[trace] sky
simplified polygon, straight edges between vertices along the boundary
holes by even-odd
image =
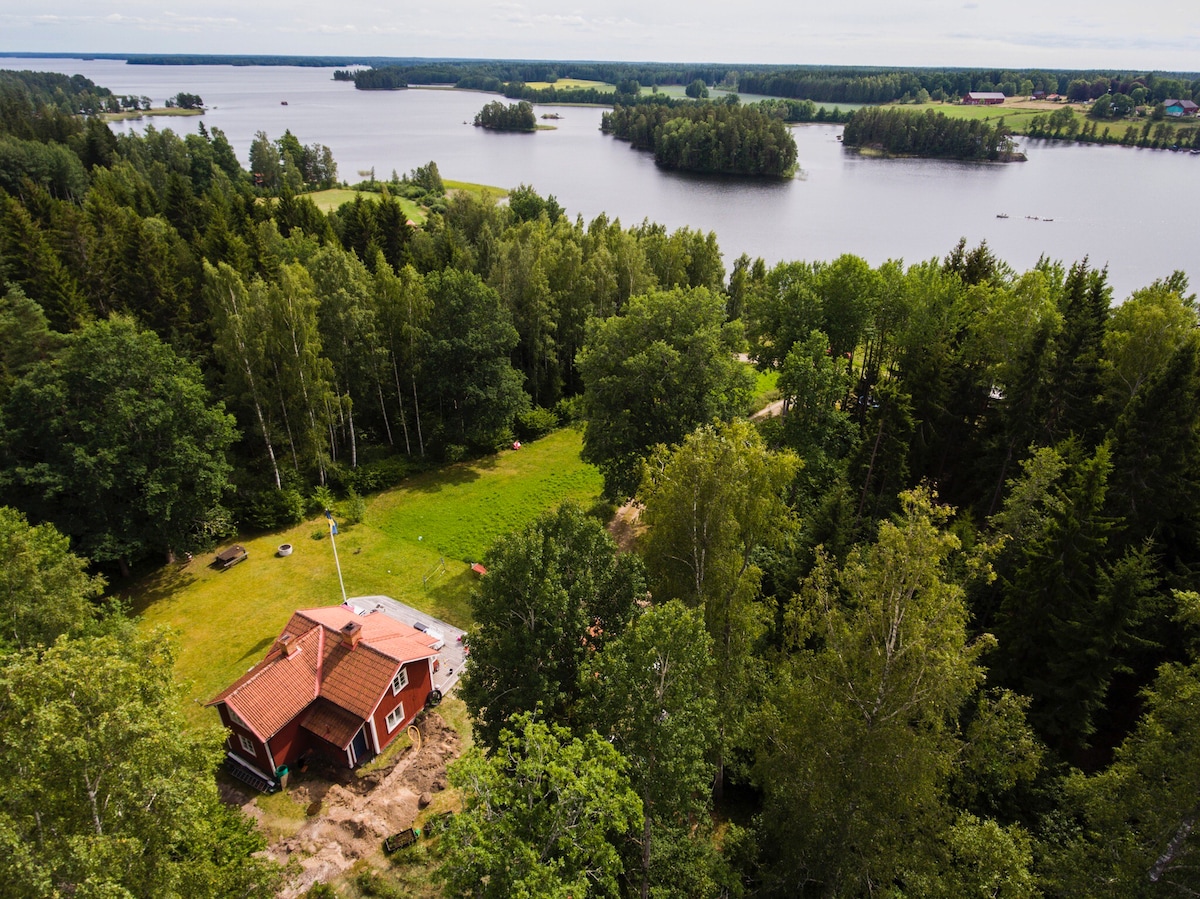
[[[1193,0],[1060,0],[926,0],[920,3],[885,0],[655,0],[610,0],[572,5],[571,0],[389,0],[0,0],[0,52],[268,54],[551,59],[1006,68],[1081,68],[1200,71],[1200,18]]]

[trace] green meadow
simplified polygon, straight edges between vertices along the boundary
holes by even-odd
[[[374,200],[379,198],[379,194],[369,191],[361,191],[345,188],[333,188],[328,190],[316,191],[303,195],[309,199],[323,212],[327,213],[336,209],[345,203],[354,201],[356,195],[361,194],[366,201]],[[425,210],[415,202],[402,197],[396,197],[402,208],[408,218],[420,224],[424,223],[426,216]]]
[[[223,572],[210,567],[213,553],[160,569],[121,593],[147,632],[166,627],[177,649],[176,672],[185,684],[188,719],[196,724],[214,723],[215,717],[201,705],[259,660],[295,609],[339,604],[342,600],[334,558],[335,545],[348,597],[385,594],[465,629],[471,622],[469,595],[474,579],[469,563],[480,560],[493,542],[568,499],[588,509],[598,501],[602,484],[598,470],[580,461],[581,431],[563,429],[519,449],[417,475],[396,488],[368,498],[365,520],[352,526],[342,526],[332,544],[325,519],[319,516],[287,530],[236,539],[248,550],[248,559]],[[281,558],[276,552],[281,544],[292,544],[293,554]]]
[[[905,107],[918,111],[933,110],[944,114],[949,118],[976,120],[994,123],[1003,118],[1006,125],[1015,132],[1023,133],[1034,118],[1039,115],[1046,116],[1055,110],[1044,106],[1026,107],[1013,105],[993,106],[977,106],[936,102]],[[1083,117],[1076,113],[1082,121]]]
[[[563,78],[553,82],[526,82],[527,87],[536,90],[540,90],[552,87],[560,90],[579,89],[594,89],[600,92],[615,92],[615,85],[607,82],[579,79]]]

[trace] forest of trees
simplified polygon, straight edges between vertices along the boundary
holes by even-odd
[[[713,233],[568,217],[556,201],[521,185],[507,203],[458,194],[414,228],[389,190],[323,214],[285,175],[302,164],[300,140],[259,138],[256,155],[284,168],[271,184],[243,168],[218,129],[114,136],[104,124],[25,108],[0,116],[0,144],[40,150],[0,156],[0,781],[0,896],[271,896],[279,879],[249,821],[220,803],[212,779],[221,737],[183,732],[168,640],[136,631],[120,610],[98,603],[104,583],[244,528],[270,529],[300,520],[313,488],[368,493],[423,467],[486,452],[560,421],[582,421],[584,457],[598,465],[609,501],[638,500],[642,530],[633,552],[619,553],[598,517],[567,504],[495,544],[472,604],[471,661],[460,689],[475,722],[475,745],[449,773],[463,804],[438,847],[444,896],[601,896],[1188,897],[1200,890],[1196,805],[1200,790],[1200,334],[1195,297],[1180,272],[1114,299],[1103,268],[1048,259],[1017,273],[982,245],[920,262],[734,260],[727,270]],[[776,379],[782,414],[748,422],[754,378],[737,354]],[[431,163],[403,183],[434,192],[441,176]]]
[[[530,103],[523,101],[511,105],[495,101],[485,105],[474,118],[474,125],[485,129],[503,131],[534,132],[537,128],[537,119]]]
[[[794,172],[797,154],[795,141],[781,120],[766,114],[753,106],[742,106],[735,102],[720,102],[676,105],[642,103],[630,106],[619,104],[602,116],[601,131],[631,142],[634,148],[654,151],[656,163],[665,168],[687,171],[787,178]]]
[[[506,93],[510,98],[542,102],[612,102],[613,96],[586,89],[557,89],[554,82],[565,78],[600,81],[620,86],[636,83],[641,86],[688,85],[698,99],[703,88],[718,87],[743,93],[830,103],[867,103],[909,102],[922,98],[953,101],[970,91],[1000,91],[1008,96],[1029,95],[1036,90],[1067,96],[1073,100],[1095,99],[1108,93],[1134,96],[1138,104],[1172,98],[1200,100],[1200,78],[1194,73],[1165,73],[1111,70],[1069,70],[957,68],[735,65],[556,61],[518,62],[503,60],[425,61],[413,60],[392,63],[365,59],[360,62],[377,68],[352,73],[357,87],[374,87],[377,81],[401,84],[453,84],[462,88]],[[551,87],[538,90],[526,87],[526,82],[548,82]],[[580,98],[589,90],[591,99]]]
[[[394,68],[385,67],[381,68],[360,69],[350,73],[343,71],[337,71],[334,75],[334,80],[352,80],[358,90],[394,90],[408,88],[408,83],[403,74]]]
[[[848,147],[878,149],[890,155],[971,160],[1005,161],[1024,160],[1024,155],[1015,152],[1015,146],[1002,120],[995,125],[977,120],[957,119],[931,109],[921,113],[898,108],[865,107],[852,113],[847,120],[843,133],[843,144]]]
[[[61,117],[151,108],[151,99],[143,96],[117,95],[81,75],[68,76],[60,73],[0,70],[0,115],[4,120],[5,133],[47,126],[34,123],[47,117],[57,120]]]

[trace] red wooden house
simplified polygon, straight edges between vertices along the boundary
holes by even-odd
[[[438,639],[376,611],[363,615],[345,606],[296,611],[262,661],[206,704],[216,707],[230,733],[226,743],[231,772],[263,790],[274,786],[280,767],[294,767],[301,758],[317,755],[350,769],[374,757],[408,726],[424,705],[433,687],[433,667]]]

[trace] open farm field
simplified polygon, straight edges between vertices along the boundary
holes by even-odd
[[[615,85],[607,82],[580,79],[562,78],[554,82],[526,82],[527,87],[537,90],[553,87],[557,89],[594,89],[601,92],[615,92]]]
[[[565,428],[520,449],[418,475],[401,486],[369,498],[364,522],[341,527],[335,543],[348,596],[385,594],[464,628],[470,624],[469,592],[473,581],[468,562],[479,560],[494,540],[527,524],[545,510],[571,499],[586,508],[598,501],[602,482],[597,469],[580,461],[581,432]],[[339,604],[342,600],[326,521],[320,516],[284,531],[238,538],[249,558],[224,572],[211,568],[212,555],[198,556],[190,563],[165,567],[122,593],[146,630],[170,628],[178,649],[177,674],[187,685],[185,716],[194,724],[213,723],[215,719],[201,704],[258,661],[294,609]],[[276,556],[279,545],[292,544],[290,556]]]
[[[994,123],[1003,118],[1007,126],[1017,132],[1023,132],[1035,116],[1047,114],[1062,106],[1058,104],[1048,104],[1037,101],[1016,101],[997,106],[971,106],[959,104],[933,103],[902,107],[916,111],[932,110],[942,113],[951,118],[983,121]],[[1082,120],[1082,116],[1077,111],[1076,115]]]
[[[933,103],[911,108],[918,109],[934,109],[954,118],[996,122],[1002,117],[1008,127],[1017,133],[1025,133],[1031,121],[1038,115],[1047,116],[1060,109],[1071,109],[1079,132],[1094,125],[1099,136],[1107,130],[1113,141],[1120,142],[1128,132],[1133,132],[1133,139],[1139,139],[1149,122],[1153,137],[1160,125],[1166,126],[1186,146],[1192,142],[1191,135],[1199,125],[1195,119],[1154,121],[1144,118],[1132,118],[1113,120],[1095,120],[1088,117],[1082,104],[1069,104],[1023,99],[1011,99],[998,106],[966,106],[959,104]]]

